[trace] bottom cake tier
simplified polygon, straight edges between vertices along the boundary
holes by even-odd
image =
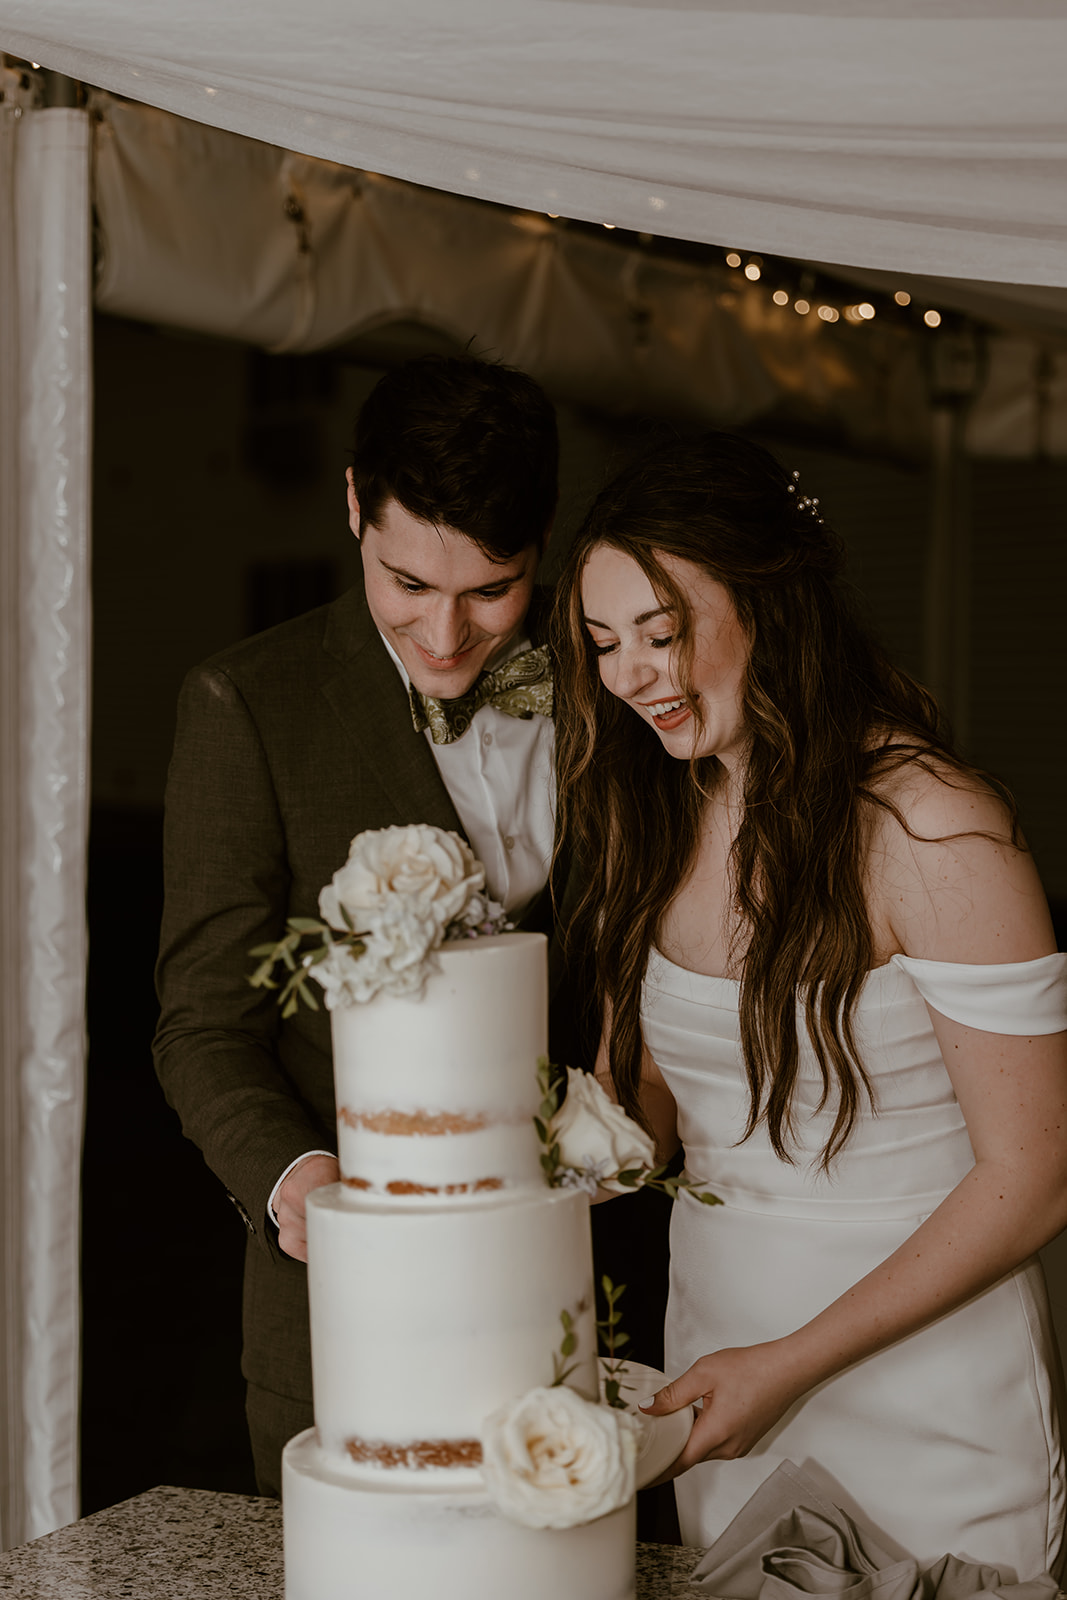
[[[463,1600],[635,1600],[635,1502],[590,1523],[563,1530],[533,1529],[505,1519],[482,1489],[413,1489],[364,1480],[338,1467],[320,1448],[315,1428],[291,1439],[283,1455],[285,1600]]]

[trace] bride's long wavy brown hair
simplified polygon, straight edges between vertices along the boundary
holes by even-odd
[[[692,685],[693,631],[687,594],[662,565],[664,555],[691,563],[726,587],[751,646],[741,707],[750,743],[744,775],[742,820],[730,856],[731,888],[739,920],[740,1030],[751,1101],[745,1139],[763,1122],[778,1157],[791,1161],[795,1140],[792,1111],[799,1064],[797,997],[823,1080],[823,1104],[836,1104],[835,1120],[821,1159],[826,1169],[841,1149],[871,1088],[854,1037],[853,1010],[875,954],[865,892],[865,863],[876,807],[891,811],[906,828],[886,780],[912,762],[971,781],[989,781],[954,752],[932,695],[893,665],[859,620],[844,579],[842,545],[784,468],[763,447],[729,434],[714,433],[654,450],[601,491],[576,537],[559,583],[554,618],[560,841],[572,855],[581,889],[564,937],[584,972],[596,1016],[611,1009],[610,1068],[620,1104],[647,1127],[638,1098],[642,1045],[639,1004],[645,966],[665,912],[695,863],[704,808],[722,773],[715,756],[685,762],[668,755],[653,730],[603,686],[582,610],[581,575],[592,550],[605,545],[634,559],[672,614],[680,689],[700,720]]]

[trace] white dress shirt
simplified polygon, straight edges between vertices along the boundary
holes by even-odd
[[[555,796],[554,761],[554,725],[550,717],[538,715],[525,719],[512,716],[489,703],[479,709],[465,733],[451,744],[434,744],[428,729],[423,733],[475,853],[485,868],[488,892],[517,921],[547,882],[553,839]],[[388,642],[384,642],[408,687],[408,674]],[[524,639],[509,652],[507,659],[531,647]]]

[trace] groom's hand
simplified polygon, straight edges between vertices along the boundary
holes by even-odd
[[[307,1194],[316,1188],[340,1181],[340,1170],[337,1158],[324,1154],[312,1154],[293,1168],[279,1187],[274,1206],[279,1232],[279,1245],[283,1252],[300,1261],[307,1262],[307,1245],[305,1205]]]

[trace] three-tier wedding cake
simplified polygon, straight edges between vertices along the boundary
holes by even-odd
[[[324,944],[301,965],[323,985],[332,1014],[341,1181],[308,1197],[307,1222],[315,1427],[289,1442],[283,1464],[286,1600],[547,1600],[629,1600],[634,1591],[634,1487],[639,1423],[599,1400],[595,1309],[587,1192],[549,1185],[537,1115],[545,1109],[537,1070],[546,1053],[546,943],[542,935],[502,932],[482,894],[482,873],[461,840],[421,826],[362,835],[322,900]]]

